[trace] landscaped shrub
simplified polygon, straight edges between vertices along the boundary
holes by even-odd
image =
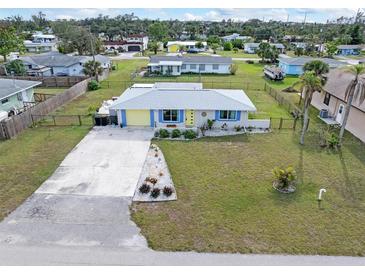
[[[296,180],[296,173],[293,167],[290,166],[285,169],[279,168],[280,167],[275,167],[272,171],[272,172],[275,177],[276,181],[275,187],[279,189],[279,190],[283,190],[286,191],[293,186]]]
[[[178,129],[174,129],[172,132],[171,137],[174,138],[179,138],[181,135],[181,131]]]
[[[166,129],[160,129],[159,132],[159,137],[162,138],[166,138],[170,137],[170,134],[168,130]]]
[[[150,197],[157,198],[160,194],[160,189],[158,188],[153,188],[150,195],[152,196]]]
[[[197,137],[197,133],[194,131],[190,129],[188,130],[186,130],[183,134],[186,140],[187,139],[193,139]]]
[[[168,197],[172,195],[173,191],[173,189],[171,187],[167,186],[166,185],[163,189],[163,194]]]
[[[242,127],[240,126],[234,126],[234,129],[238,132],[242,130]]]
[[[145,181],[148,182],[152,183],[154,186],[156,184],[158,180],[156,179],[158,178],[150,177],[146,177]]]
[[[143,184],[139,187],[139,191],[143,194],[147,194],[150,190],[152,188],[147,184]]]
[[[93,114],[97,111],[98,111],[99,108],[98,105],[89,105],[88,110],[88,115],[92,115]]]
[[[246,63],[249,64],[254,64],[254,61],[252,60],[246,60]]]
[[[216,120],[212,120],[208,119],[207,122],[208,129],[211,130],[215,121]]]
[[[339,145],[339,138],[337,134],[333,133],[332,133],[328,136],[327,141],[328,147],[334,149],[332,148],[337,148]]]
[[[100,89],[101,86],[100,85],[96,80],[91,80],[88,84],[88,91],[94,91]]]
[[[232,64],[230,67],[230,73],[233,75],[235,75],[238,69],[238,68],[237,64]]]
[[[231,51],[233,47],[232,43],[230,42],[225,42],[223,46],[224,51]]]
[[[159,131],[155,131],[154,133],[154,137],[157,137],[155,138],[159,137]]]

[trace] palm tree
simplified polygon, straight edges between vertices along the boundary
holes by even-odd
[[[100,76],[103,72],[103,68],[101,67],[101,63],[97,61],[93,61],[91,60],[84,63],[83,67],[83,73],[91,77],[95,77],[95,80],[98,81],[99,81],[99,74]]]
[[[304,139],[305,133],[307,129],[309,121],[309,110],[314,92],[318,91],[319,92],[323,90],[322,86],[322,82],[320,78],[312,71],[306,71],[301,77],[300,75],[300,80],[292,85],[295,86],[299,86],[302,93],[304,90],[304,99],[303,114],[304,112],[303,121],[303,126],[300,138],[300,144],[304,145]]]
[[[217,43],[212,43],[214,44],[210,44],[212,45],[210,46],[213,51],[213,54],[216,54],[217,49],[219,48],[219,44]]]
[[[359,104],[362,104],[365,100],[365,81],[360,76],[365,74],[365,66],[361,64],[357,64],[347,68],[346,70],[350,73],[356,77],[351,80],[349,84],[346,89],[345,96],[344,100],[347,101],[344,112],[344,116],[341,127],[339,135],[339,144],[341,145],[343,138],[344,133],[348,118],[351,108],[353,100],[358,100]]]

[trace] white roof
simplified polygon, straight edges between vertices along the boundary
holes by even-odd
[[[184,109],[207,110],[231,110],[256,111],[256,108],[249,98],[243,90],[217,89],[194,89],[188,86],[184,90],[181,85],[177,88],[160,88],[156,87],[148,88],[128,88],[110,108],[111,109]],[[184,84],[182,83],[174,83],[177,84]]]
[[[154,84],[151,86],[157,89],[199,89],[203,89],[203,84],[201,83],[182,82],[158,82]]]
[[[168,41],[167,46],[174,45],[174,44],[188,46],[197,45],[195,44],[199,41]],[[207,44],[207,42],[202,42],[202,43],[205,47]]]
[[[181,66],[182,65],[182,61],[161,61],[160,60],[159,65],[177,66]]]
[[[133,83],[132,88],[151,88],[155,85],[154,84],[150,84],[146,83],[148,84],[140,83],[142,84],[137,83],[135,84],[134,85]]]

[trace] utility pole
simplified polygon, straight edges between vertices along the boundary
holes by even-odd
[[[307,14],[307,12],[306,10],[304,19],[303,24],[307,23],[306,22]]]
[[[90,41],[91,52],[93,59],[93,68],[96,81],[99,82],[98,71],[97,73],[96,64],[95,54],[94,50],[93,39],[91,31],[91,26],[88,27],[89,31]]]

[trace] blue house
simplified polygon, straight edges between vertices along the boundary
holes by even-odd
[[[343,63],[345,62],[341,62],[334,59],[326,58],[301,57],[296,57],[298,58],[279,58],[279,66],[283,72],[287,75],[299,75],[303,74],[303,65],[307,63],[314,60],[319,60],[328,64],[330,68],[336,68],[347,64]]]
[[[342,56],[353,55],[359,55],[363,47],[360,45],[340,45],[338,46],[337,47],[338,51],[337,52],[338,55],[344,55]]]

